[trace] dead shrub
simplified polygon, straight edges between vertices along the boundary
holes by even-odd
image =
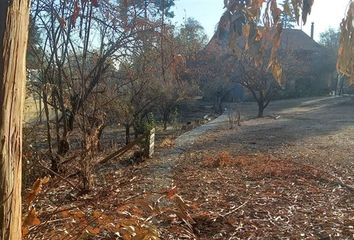
[[[234,163],[234,158],[227,152],[220,152],[215,156],[205,155],[202,160],[203,166],[208,167],[214,168],[230,166],[231,165]]]
[[[173,146],[174,146],[175,143],[174,140],[170,139],[171,138],[167,138],[163,140],[160,145],[161,148],[169,148]]]
[[[304,176],[305,173],[310,173],[310,175],[319,175],[316,171],[312,169],[306,169],[306,167],[291,161],[287,159],[279,159],[275,156],[262,154],[258,154],[256,155],[248,155],[238,156],[233,159],[233,164],[239,167],[249,178],[256,179],[268,178],[272,177],[281,178],[287,178],[295,176]]]
[[[213,167],[218,167],[218,162],[217,164],[216,158],[212,157],[213,156],[205,155],[207,156],[203,156],[202,163],[203,166],[208,167],[215,168]]]

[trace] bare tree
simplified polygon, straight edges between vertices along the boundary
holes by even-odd
[[[16,0],[12,1],[1,1],[0,6],[0,100],[1,104],[0,121],[0,135],[1,139],[0,146],[1,151],[0,166],[0,239],[6,240],[21,239],[21,209],[22,155],[22,133],[23,103],[25,95],[26,65],[26,57],[29,17],[29,1],[25,0]]]
[[[96,92],[107,73],[122,58],[132,53],[138,42],[138,35],[149,31],[154,28],[153,24],[142,20],[143,10],[138,8],[135,4],[124,2],[100,1],[99,5],[96,1],[73,1],[69,3],[54,0],[50,1],[37,0],[33,6],[35,19],[43,37],[42,50],[39,56],[41,64],[38,88],[42,95],[47,123],[47,133],[48,147],[51,159],[52,170],[58,171],[60,157],[64,157],[69,150],[69,136],[80,118],[80,127],[83,133],[102,132],[90,128],[96,127],[96,116],[90,116],[98,112],[90,109],[92,97]],[[54,112],[54,124],[51,124],[50,107]],[[90,138],[93,136],[83,136],[83,138]],[[56,152],[52,146],[57,146]],[[83,143],[88,142],[83,139]]]
[[[138,125],[147,114],[152,111],[152,107],[155,105],[157,98],[152,87],[150,75],[156,69],[152,69],[147,66],[151,59],[144,55],[136,61],[131,63],[122,63],[118,74],[121,82],[120,85],[116,90],[117,97],[114,105],[111,111],[115,113],[117,119],[124,125],[126,138],[126,144],[130,143],[131,128],[134,128],[135,137],[140,134]]]
[[[277,92],[280,87],[279,83],[275,79],[272,74],[268,72],[267,66],[264,61],[257,66],[253,59],[248,56],[245,52],[242,57],[237,62],[238,64],[236,68],[239,74],[236,74],[236,81],[249,90],[253,97],[257,103],[258,107],[258,113],[257,117],[263,117],[265,108],[267,107]]]
[[[205,54],[200,54],[199,59],[195,63],[193,68],[198,79],[199,85],[203,93],[203,97],[207,100],[212,100],[215,113],[219,114],[223,113],[224,109],[223,105],[227,99],[235,83],[233,81],[232,72],[229,64],[224,56],[219,56],[214,54],[204,53]]]

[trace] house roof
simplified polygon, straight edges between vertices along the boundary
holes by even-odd
[[[297,29],[283,29],[281,37],[281,45],[280,49],[285,50],[290,50],[294,51],[298,50],[313,51],[317,52],[320,51],[325,51],[324,47],[323,47],[301,30]],[[212,53],[229,53],[228,40],[228,34],[225,32],[224,36],[218,37],[216,32],[205,48],[205,51]]]
[[[301,30],[297,29],[284,29],[281,36],[281,49],[299,50],[303,50],[318,51],[324,50],[324,48],[305,33]]]

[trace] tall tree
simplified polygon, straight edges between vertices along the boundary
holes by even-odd
[[[339,41],[340,33],[339,31],[332,28],[328,28],[325,32],[320,33],[320,44],[321,44],[327,48],[337,51],[339,46]]]
[[[284,29],[293,29],[297,23],[297,21],[295,17],[295,11],[293,5],[292,5],[290,0],[284,0],[284,2],[280,4],[282,6],[283,10],[280,16],[281,22],[283,26]]]
[[[143,9],[145,14],[145,18],[148,18],[148,15],[156,16],[162,14],[162,12],[164,13],[165,17],[172,18],[174,17],[174,12],[170,9],[175,5],[174,1],[176,0],[136,0],[130,3],[132,5],[136,5],[139,9]]]
[[[40,55],[40,48],[39,46],[42,42],[41,35],[40,37],[40,32],[34,17],[31,14],[29,21],[29,27],[28,40],[27,59],[27,68],[31,69],[32,68],[37,68],[40,63],[37,61],[39,60],[37,56]]]
[[[195,60],[196,57],[198,52],[199,52],[204,48],[207,43],[208,39],[203,27],[198,21],[192,18],[187,18],[187,20],[180,27],[178,32],[177,33],[176,39],[177,43],[181,46],[180,49],[181,50],[180,54],[181,54],[185,57],[187,62],[188,61]]]
[[[22,127],[23,107],[26,72],[26,56],[28,32],[29,12],[29,0],[14,0],[12,1],[0,1],[0,8],[0,102],[1,106],[0,115],[0,183],[0,239],[5,240],[14,240],[21,239],[21,183]]]
[[[324,32],[320,34],[320,44],[324,46],[327,50],[328,55],[327,59],[329,64],[326,66],[325,64],[326,69],[329,69],[334,72],[336,71],[336,62],[338,53],[339,43],[340,32],[339,31],[332,28],[330,28]]]

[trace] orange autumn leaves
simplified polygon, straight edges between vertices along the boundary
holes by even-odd
[[[31,190],[28,194],[26,198],[26,201],[29,206],[29,210],[28,213],[25,218],[22,225],[22,235],[24,236],[28,234],[29,230],[30,227],[34,225],[39,225],[41,222],[39,218],[35,208],[32,204],[36,197],[42,190],[43,185],[47,184],[51,178],[47,177],[43,177],[45,178],[40,178],[36,180],[36,181],[33,185]]]
[[[339,46],[337,64],[337,68],[338,72],[350,78],[350,83],[353,84],[354,82],[354,1],[351,0],[348,7],[348,11],[346,17],[342,21],[340,28],[341,32]]]

